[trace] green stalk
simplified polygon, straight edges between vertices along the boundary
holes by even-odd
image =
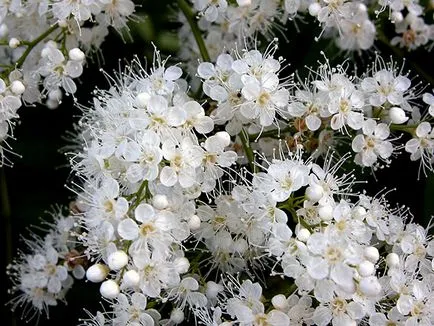
[[[250,147],[250,143],[246,133],[244,129],[243,129],[238,135],[242,143],[243,148],[247,158],[249,162],[249,165],[252,171],[252,173],[255,173],[256,171],[256,167],[254,164],[254,154],[252,148]]]
[[[193,33],[195,39],[199,49],[201,55],[203,60],[207,62],[210,62],[211,60],[201,33],[196,21],[196,18],[189,5],[185,0],[178,0],[178,3],[179,7],[183,13],[187,20]]]

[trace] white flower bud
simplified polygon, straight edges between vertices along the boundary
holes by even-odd
[[[361,292],[367,296],[374,296],[378,295],[381,291],[381,285],[378,280],[377,277],[373,276],[369,276],[369,277],[362,278],[359,283],[359,285]]]
[[[100,287],[100,292],[102,296],[109,299],[113,299],[117,297],[120,292],[120,289],[118,284],[113,280],[107,280],[102,283]]]
[[[324,221],[327,221],[332,219],[333,217],[333,209],[331,205],[323,205],[325,206],[321,206],[318,210],[318,214],[320,218]]]
[[[311,4],[310,4],[308,8],[309,14],[312,16],[317,16],[318,14],[321,9],[321,5],[319,3],[315,2]]]
[[[275,295],[272,299],[271,302],[274,308],[280,310],[286,310],[288,307],[288,302],[286,298],[283,294],[277,294],[279,295]]]
[[[386,264],[391,268],[399,267],[400,260],[398,255],[395,253],[391,253],[387,255],[386,260]]]
[[[364,257],[369,261],[375,264],[378,261],[380,256],[377,248],[371,246],[364,248]]]
[[[174,264],[176,272],[180,274],[185,273],[188,271],[190,264],[188,259],[184,257],[180,257],[176,259],[175,258]]]
[[[168,207],[169,205],[169,203],[166,195],[158,194],[153,197],[153,203],[152,201],[153,206],[157,209],[162,210]]]
[[[147,93],[143,92],[144,93],[139,93],[136,97],[136,104],[141,108],[146,108],[148,104],[150,97],[151,96]]]
[[[361,12],[367,12],[367,8],[365,4],[361,3],[360,2],[357,6],[358,10]]]
[[[86,274],[86,278],[90,281],[96,283],[98,283],[104,281],[107,276],[109,272],[109,268],[105,265],[101,264],[95,264],[93,265],[87,269]]]
[[[25,87],[23,83],[21,81],[17,80],[16,80],[12,82],[10,86],[12,92],[16,95],[20,95],[25,92]]]
[[[311,234],[310,231],[304,228],[303,228],[299,230],[297,234],[297,239],[301,241],[302,242],[306,242],[309,238]]]
[[[223,286],[212,281],[208,281],[206,285],[206,293],[205,293],[208,298],[216,298],[221,291],[223,290]]]
[[[60,101],[52,99],[48,99],[45,103],[47,107],[47,108],[52,110],[58,108],[58,107],[60,103]]]
[[[313,185],[306,188],[306,195],[307,199],[313,202],[318,202],[323,196],[324,195],[324,191],[322,187],[318,185]]]
[[[140,275],[134,270],[130,270],[126,272],[125,271],[123,278],[123,282],[122,284],[123,286],[131,288],[131,287],[135,287],[139,284],[140,280]]]
[[[128,264],[128,255],[123,251],[121,249],[110,254],[107,259],[108,265],[111,270],[113,270],[117,271],[121,269]]]
[[[43,58],[47,57],[50,53],[51,51],[48,47],[44,47],[41,51],[41,57]]]
[[[20,45],[20,41],[16,38],[11,38],[9,41],[9,47],[13,49],[17,48]]]
[[[7,36],[9,29],[8,31],[8,26],[5,24],[1,24],[0,27],[0,38],[4,38]]]
[[[391,17],[391,21],[394,23],[398,23],[402,22],[404,18],[401,12],[397,11],[393,11],[395,12],[392,12]]]
[[[192,215],[188,222],[188,223],[190,230],[194,231],[199,229],[201,225],[201,221],[199,217],[196,215]]]
[[[182,310],[178,308],[175,309],[171,311],[170,319],[173,323],[178,324],[182,323],[184,320],[184,314]]]
[[[366,261],[361,262],[358,267],[358,271],[359,273],[362,277],[366,277],[374,274],[375,270],[375,267],[373,263],[369,261],[366,260]]]
[[[366,212],[365,208],[361,206],[358,206],[354,208],[352,212],[353,217],[357,219],[364,219]]]
[[[409,119],[406,115],[403,109],[402,109],[398,107],[391,107],[389,111],[389,117],[392,123],[397,124],[401,124],[405,122]]]
[[[48,99],[53,100],[60,101],[58,100],[62,99],[62,93],[60,89],[56,89],[51,91],[48,93]]]
[[[70,60],[77,61],[83,61],[85,59],[85,55],[83,51],[82,51],[78,48],[74,48],[70,50],[69,51],[68,55]]]
[[[240,7],[247,6],[251,5],[251,0],[237,0],[237,3]]]

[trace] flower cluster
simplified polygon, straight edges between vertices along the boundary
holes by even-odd
[[[213,40],[215,63],[206,56],[206,44],[197,41],[204,61],[195,66],[196,80],[185,79],[181,64],[170,65],[157,50],[151,66],[147,71],[137,59],[123,72],[112,78],[110,90],[95,90],[92,104],[80,107],[83,114],[77,126],[75,148],[68,154],[74,175],[71,187],[77,197],[68,217],[58,216],[48,235],[28,242],[32,253],[22,255],[9,268],[14,284],[14,305],[33,306],[36,312],[46,311],[64,297],[75,276],[98,284],[104,308],[80,321],[85,326],[169,325],[187,324],[260,326],[313,325],[434,325],[434,241],[427,230],[413,221],[408,209],[388,204],[385,193],[372,196],[354,186],[360,186],[346,166],[350,158],[358,165],[374,169],[385,166],[404,148],[412,160],[420,160],[423,173],[433,172],[434,155],[434,95],[419,90],[408,74],[377,57],[371,68],[361,75],[353,73],[344,65],[333,67],[326,60],[304,80],[295,80],[282,69],[283,58],[275,58],[277,47],[275,41],[266,49],[220,50],[227,40]],[[291,1],[218,1],[196,0],[193,6],[201,16],[201,28],[208,28],[208,37],[224,24],[226,31],[214,34],[237,40],[237,31],[250,38],[259,32],[267,34],[277,19],[283,21],[303,10],[315,15],[327,31],[340,29],[339,42],[343,48],[368,48],[374,36],[365,5],[343,1],[322,1],[310,3]],[[73,47],[66,56],[52,41],[43,46],[38,73],[46,90],[56,86],[72,93],[76,90],[73,78],[81,75],[82,51]],[[97,9],[85,2],[53,4],[53,15],[70,15],[73,21],[100,17]],[[7,116],[14,117],[27,88],[18,77],[15,85],[4,82],[1,88],[4,102],[13,106]],[[360,38],[344,34],[346,20],[353,20],[360,29]],[[127,2],[116,1],[123,14],[110,22],[122,25],[129,12]],[[195,19],[184,0],[179,0],[180,5],[190,23]],[[395,8],[390,15],[395,17],[400,8],[396,3],[381,4]]]
[[[392,44],[411,50],[427,45],[434,40],[434,25],[430,24],[428,15],[424,15],[424,10],[429,8],[430,4],[423,5],[416,0],[412,1],[375,1],[371,2],[361,1],[333,0],[310,1],[290,0],[282,1],[256,0],[229,2],[225,0],[216,1],[206,0],[192,0],[193,4],[200,18],[199,25],[205,34],[205,42],[213,60],[225,49],[234,48],[235,44],[239,46],[244,44],[245,40],[253,40],[259,33],[271,40],[278,32],[283,33],[287,20],[305,20],[314,17],[322,28],[321,36],[335,39],[335,43],[340,49],[348,51],[363,51],[371,48],[377,38],[387,43],[381,22],[388,19],[394,24],[396,36],[390,39]],[[191,60],[194,53],[198,56],[199,52],[192,35],[188,31],[188,27],[180,30],[180,37],[189,45],[183,48],[182,55],[187,60]],[[389,17],[378,16],[387,9],[389,13]]]
[[[21,252],[16,260],[8,266],[7,272],[14,284],[10,292],[18,295],[10,302],[15,310],[18,307],[23,307],[23,317],[29,320],[37,314],[45,313],[48,316],[50,306],[56,306],[59,301],[65,301],[65,295],[73,284],[73,277],[77,279],[82,279],[85,275],[86,258],[77,249],[76,239],[73,235],[75,227],[75,219],[71,216],[63,216],[60,211],[53,214],[54,222],[47,224],[49,231],[43,239],[33,234],[32,239],[25,240],[29,253]]]
[[[350,75],[343,66],[331,67],[328,61],[323,64],[304,81],[291,82],[290,77],[278,77],[282,74],[280,61],[273,58],[275,46],[268,50],[264,56],[257,50],[246,51],[237,59],[226,53],[219,55],[215,64],[207,62],[199,64],[197,72],[199,77],[203,80],[203,92],[216,102],[214,110],[210,114],[216,124],[224,124],[227,132],[233,136],[245,130],[254,140],[264,133],[258,145],[260,150],[271,155],[270,146],[279,146],[274,138],[286,139],[287,142],[302,147],[316,156],[325,154],[332,149],[338,151],[343,145],[337,138],[349,138],[356,163],[363,167],[376,167],[389,163],[393,155],[403,148],[411,154],[411,160],[421,160],[421,167],[424,172],[432,170],[433,154],[432,126],[429,121],[433,118],[431,107],[433,102],[432,94],[428,93],[422,94],[407,75],[392,62],[386,63],[378,56],[373,67],[359,77]],[[414,136],[404,144],[400,139],[403,132]]]
[[[45,103],[48,108],[55,108],[61,103],[63,91],[67,94],[74,94],[77,88],[74,80],[82,74],[85,61],[85,53],[97,50],[108,33],[109,26],[119,29],[126,27],[127,21],[134,11],[134,3],[129,0],[119,1],[40,1],[36,3],[16,1],[1,5],[0,14],[0,123],[0,165],[6,163],[11,164],[5,156],[5,151],[10,151],[10,147],[6,141],[12,134],[13,121],[18,118],[17,110],[22,104]]]

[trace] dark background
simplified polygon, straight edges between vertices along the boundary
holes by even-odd
[[[58,150],[67,144],[67,132],[78,119],[79,110],[74,107],[72,99],[66,97],[63,104],[57,110],[49,110],[43,106],[20,108],[20,120],[15,130],[16,141],[12,142],[13,150],[23,158],[13,158],[14,168],[1,168],[1,195],[4,200],[1,203],[2,237],[2,267],[3,272],[18,248],[25,249],[20,237],[28,237],[31,232],[41,232],[34,228],[29,232],[29,225],[40,225],[40,218],[50,218],[45,212],[56,204],[67,205],[74,197],[72,193],[64,187],[70,173],[67,160]],[[168,15],[173,15],[173,10],[166,5],[174,2],[166,0],[141,3],[138,12],[146,14],[145,20],[141,20],[132,25],[131,33],[135,42],[124,42],[115,31],[105,41],[102,50],[104,60],[98,64],[90,62],[83,75],[76,94],[79,103],[89,103],[93,87],[107,88],[107,83],[99,69],[99,65],[108,73],[132,60],[134,56],[152,58],[153,49],[151,42],[155,43],[164,53],[175,53],[179,46],[176,36],[176,23],[167,20]],[[365,170],[365,176],[369,181],[366,187],[369,194],[375,194],[385,186],[399,189],[389,194],[390,201],[409,206],[417,222],[427,225],[430,216],[434,211],[434,178],[432,173],[427,179],[423,176],[417,180],[419,162],[410,162],[406,153],[395,160],[389,169],[377,172],[376,179],[369,175],[369,171]],[[297,32],[293,25],[289,24],[286,34],[289,39],[289,44],[280,43],[279,53],[290,63],[289,72],[307,66],[315,66],[318,60],[323,61],[318,51],[325,50],[331,60],[337,63],[348,56],[338,52],[330,42],[325,40],[316,43],[313,38],[319,35],[320,29],[311,20],[306,24],[299,24],[301,32]],[[78,318],[86,316],[81,308],[85,307],[92,312],[96,312],[100,304],[100,298],[97,285],[77,281],[67,296],[68,306],[61,303],[58,307],[50,309],[50,320],[41,315],[38,325],[77,325]],[[407,59],[407,67],[414,70],[414,64],[420,65],[427,76],[434,77],[434,68],[427,63],[432,62],[432,54],[423,50],[410,53],[392,50],[383,43],[375,46],[382,51],[384,57],[392,55],[395,60]],[[8,307],[2,306],[1,325],[29,325],[19,319],[20,310],[12,314]],[[363,65],[371,63],[373,59],[373,52],[352,56],[351,60]],[[11,284],[3,273],[2,293],[6,294],[3,303],[11,299],[5,292]],[[29,322],[31,326],[36,324],[36,319]],[[432,90],[434,84],[427,89]]]

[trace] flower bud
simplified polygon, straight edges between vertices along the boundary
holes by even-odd
[[[302,242],[306,242],[309,238],[311,234],[310,231],[304,228],[303,228],[299,230],[297,234],[297,239]]]
[[[357,7],[360,13],[361,12],[367,12],[367,8],[365,4],[361,3],[360,2],[357,6]]]
[[[58,100],[62,99],[62,93],[60,89],[55,89],[57,90],[53,90],[48,93],[48,99],[53,100],[60,101]]]
[[[110,254],[107,259],[108,265],[111,270],[113,270],[117,271],[121,269],[128,264],[128,255],[123,251],[121,249]]]
[[[218,294],[223,291],[223,286],[219,284],[212,281],[208,281],[206,285],[206,291],[205,293],[208,298],[217,298]]]
[[[237,3],[240,7],[247,6],[251,5],[251,0],[237,0]]]
[[[353,209],[352,214],[355,219],[364,219],[364,218],[366,214],[366,209],[364,207],[360,206],[357,206]]]
[[[288,302],[286,298],[283,294],[277,294],[279,295],[275,295],[272,299],[271,302],[274,308],[278,309],[279,310],[286,310],[288,307]]]
[[[321,207],[318,209],[318,214],[320,218],[324,221],[327,221],[332,219],[333,217],[333,209],[331,205],[327,205],[323,206],[319,206]]]
[[[364,255],[367,260],[373,263],[376,263],[379,259],[380,256],[377,248],[371,246],[364,248]]]
[[[10,86],[12,92],[16,95],[20,95],[25,92],[25,87],[23,83],[21,81],[17,80],[16,80],[12,82]]]
[[[312,16],[317,16],[318,14],[321,9],[321,5],[319,3],[315,2],[311,4],[310,4],[308,8],[309,14]]]
[[[123,277],[123,281],[122,285],[126,287],[135,287],[139,284],[140,280],[140,275],[134,270],[130,270],[126,272],[125,272]]]
[[[358,267],[358,271],[361,277],[366,277],[374,274],[375,270],[375,267],[373,263],[369,261],[366,260],[366,261],[361,262]]]
[[[306,188],[306,195],[307,199],[313,202],[318,202],[323,196],[324,195],[324,191],[322,187],[318,185],[313,185]]]
[[[171,321],[176,324],[179,324],[183,322],[184,320],[184,314],[182,310],[178,308],[177,308],[173,310],[172,311],[170,315],[170,321]]]
[[[140,108],[144,108],[147,107],[150,97],[151,96],[147,93],[146,92],[142,93],[139,93],[136,97],[136,103]]]
[[[196,215],[194,215],[189,219],[188,224],[190,228],[190,230],[194,231],[199,229],[201,225],[201,221],[199,217]]]
[[[398,107],[391,107],[389,111],[389,117],[392,123],[397,124],[401,124],[405,122],[409,119],[406,115],[403,109],[402,109]]]
[[[392,12],[391,17],[391,21],[394,23],[398,23],[402,22],[404,18],[401,12],[397,11],[393,11],[395,12]]]
[[[391,253],[387,255],[386,260],[386,264],[391,268],[399,267],[400,260],[398,255],[395,253]]]
[[[20,41],[16,38],[11,38],[9,41],[9,47],[13,49],[17,48],[20,45]]]
[[[377,277],[373,276],[367,276],[369,277],[362,278],[359,283],[359,285],[361,292],[367,296],[374,296],[378,295],[381,291],[381,285],[378,280]]]
[[[8,28],[9,27],[5,24],[1,24],[0,27],[0,38],[5,38],[9,31]]]
[[[117,297],[120,292],[120,289],[118,284],[113,280],[107,280],[103,282],[100,287],[100,292],[102,296],[109,299],[113,299]]]
[[[98,283],[104,281],[107,276],[109,272],[109,268],[105,265],[101,264],[95,264],[93,265],[87,269],[86,274],[86,278],[90,281],[96,283]]]
[[[83,51],[82,51],[78,48],[74,48],[70,50],[69,51],[68,55],[70,60],[77,61],[83,61],[85,59],[85,55]]]
[[[157,209],[162,210],[168,207],[169,205],[169,203],[166,195],[158,194],[153,197],[153,203],[152,201],[153,206]]]

